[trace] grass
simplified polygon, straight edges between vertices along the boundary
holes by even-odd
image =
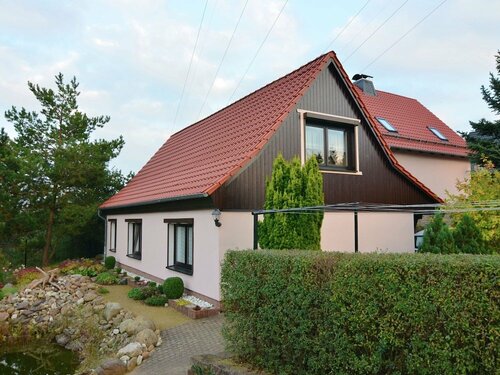
[[[139,315],[152,320],[156,325],[158,329],[162,330],[174,327],[190,321],[190,319],[170,307],[147,306],[141,301],[136,301],[128,298],[127,294],[133,287],[126,285],[110,285],[105,287],[109,290],[109,293],[103,296],[108,302],[118,302],[124,308],[130,311],[136,315]]]

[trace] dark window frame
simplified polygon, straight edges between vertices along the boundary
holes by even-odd
[[[127,256],[134,259],[141,260],[142,258],[142,219],[125,219],[125,222],[127,222]],[[130,225],[132,225],[132,235],[134,236],[136,232],[135,228],[136,224],[140,226],[138,242],[139,251],[134,253],[133,249],[130,249]],[[135,242],[135,238],[133,236],[132,240],[132,244],[136,243]]]
[[[110,226],[109,239],[111,243],[112,234],[113,235],[114,234],[113,238],[114,246],[112,249],[111,244],[109,244],[109,246],[108,250],[112,252],[116,252],[117,230],[117,219],[108,219],[108,222]],[[114,233],[112,233],[112,229],[114,226]]]
[[[194,269],[194,219],[190,218],[186,218],[182,219],[164,219],[164,221],[167,225],[167,269],[189,275],[193,275]],[[186,228],[185,232],[185,242],[186,246],[184,255],[187,262],[189,248],[187,247],[188,241],[189,232],[187,228],[191,228],[191,246],[192,250],[191,257],[191,264],[180,262],[177,261],[177,255],[176,248],[177,243],[176,228],[181,226]],[[170,225],[174,226],[173,227],[173,250],[172,248],[173,259],[170,259],[170,248],[169,250],[170,242]]]
[[[307,158],[307,127],[323,128],[323,151],[324,159],[323,163],[318,163],[321,170],[329,171],[352,172],[357,172],[357,162],[356,158],[357,154],[357,149],[355,133],[355,125],[347,124],[335,121],[331,121],[312,117],[308,117],[305,122],[304,141],[305,154]],[[346,138],[345,146],[346,150],[347,164],[346,166],[339,166],[328,164],[328,129],[343,131]]]

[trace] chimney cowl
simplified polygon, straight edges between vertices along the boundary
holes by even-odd
[[[373,81],[369,78],[373,78],[374,77],[364,74],[356,74],[351,78],[354,80],[354,84],[358,87],[366,94],[372,96],[376,96],[376,92]]]

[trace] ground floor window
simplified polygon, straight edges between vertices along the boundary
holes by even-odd
[[[173,270],[183,273],[193,275],[193,219],[164,219],[165,223],[167,223],[167,268]]]
[[[127,256],[137,259],[142,259],[142,220],[138,219],[127,219],[124,221],[128,222],[128,241]]]
[[[109,234],[108,241],[109,245],[108,247],[109,251],[116,252],[116,248],[117,228],[117,220],[115,219],[110,219],[108,220],[109,228]]]

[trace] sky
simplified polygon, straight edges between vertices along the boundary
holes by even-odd
[[[359,73],[371,74],[376,88],[417,99],[456,131],[470,131],[469,120],[493,119],[493,114],[482,99],[480,87],[488,84],[489,72],[495,72],[495,55],[500,48],[500,0],[413,0],[135,0],[67,1],[45,0],[0,0],[0,109],[2,113],[13,106],[39,111],[39,106],[27,86],[28,81],[47,87],[54,87],[54,76],[60,72],[69,80],[75,75],[80,85],[79,108],[90,116],[109,115],[112,121],[93,135],[98,138],[112,139],[123,135],[126,144],[121,153],[110,165],[125,173],[138,171],[170,135],[295,69],[329,50],[335,51],[349,76]],[[1,115],[0,124],[11,137],[16,137],[12,125]]]

